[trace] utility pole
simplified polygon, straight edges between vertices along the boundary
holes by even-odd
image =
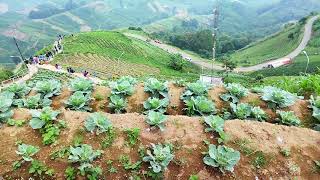
[[[14,42],[18,50],[22,61],[24,62],[25,58],[24,60],[23,54],[22,54],[16,39],[17,38],[13,37]]]
[[[214,70],[213,71],[214,63],[214,62],[216,59],[217,37],[218,28],[219,12],[219,1],[217,0],[217,4],[215,8],[213,10],[213,15],[214,15],[212,23],[213,25],[213,30],[212,34],[213,40],[213,46],[212,53],[213,53],[212,62],[211,79],[211,81],[213,76]]]

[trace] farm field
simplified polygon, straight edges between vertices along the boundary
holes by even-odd
[[[318,124],[318,119],[316,100],[300,99],[296,95],[270,87],[252,91],[238,84],[226,84],[222,86],[211,87],[200,82],[188,83],[159,81],[151,77],[142,83],[131,77],[125,76],[104,85],[94,85],[89,80],[81,79],[57,80],[60,76],[53,73],[54,79],[41,78],[46,72],[41,72],[30,84],[13,85],[0,93],[0,98],[7,103],[1,106],[1,121],[3,125],[0,132],[0,142],[7,145],[0,148],[0,176],[7,179],[36,177],[46,179],[89,178],[98,179],[102,178],[119,179],[128,178],[139,179],[170,179],[174,177],[181,179],[195,178],[200,179],[231,179],[236,178],[245,179],[271,177],[277,179],[285,178],[316,179],[319,175],[319,168],[320,150],[316,143],[320,141],[320,133],[311,129]],[[218,152],[216,156],[230,160],[227,166],[213,155],[213,151]],[[277,101],[270,91],[283,97],[283,101]]]
[[[296,48],[297,48],[302,38],[303,34],[302,25],[299,24],[287,27],[282,31],[263,40],[250,45],[243,49],[237,51],[231,55],[230,59],[235,62],[240,66],[249,66],[258,64],[270,60],[276,59],[285,56],[291,52]],[[293,33],[293,37],[291,40],[288,36]]]
[[[177,71],[169,67],[169,63],[172,55],[167,52],[142,41],[134,39],[130,39],[118,32],[99,31],[99,32],[82,33],[78,34],[73,37],[69,37],[64,40],[64,53],[56,57],[52,64],[58,63],[64,66],[70,66],[79,69],[91,69],[106,74],[106,76],[117,77],[124,75],[131,75],[140,77],[143,76],[153,75],[158,77],[177,78],[182,77],[193,78],[197,77],[198,67],[188,62],[185,62],[185,66],[181,71]]]

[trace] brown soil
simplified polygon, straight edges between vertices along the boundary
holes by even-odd
[[[240,151],[243,150],[233,143],[236,139],[246,139],[251,142],[250,146],[256,151],[261,151],[269,157],[270,162],[264,167],[260,169],[256,169],[251,165],[252,157],[241,153],[241,161],[235,168],[235,174],[227,173],[224,175],[216,169],[205,166],[202,161],[203,155],[201,153],[207,151],[206,147],[202,141],[206,139],[212,143],[216,144],[216,135],[211,133],[204,133],[204,127],[201,123],[200,118],[193,118],[182,116],[169,116],[164,133],[156,129],[151,129],[145,122],[145,116],[134,113],[121,115],[105,114],[112,122],[117,134],[116,138],[112,146],[104,150],[103,156],[94,162],[103,168],[103,177],[110,179],[126,179],[130,176],[130,172],[123,169],[118,161],[118,157],[125,154],[130,156],[133,161],[140,159],[137,152],[139,145],[130,147],[125,144],[126,136],[123,130],[127,128],[132,128],[137,127],[141,129],[140,138],[140,144],[146,147],[153,143],[173,143],[175,158],[170,164],[165,174],[165,179],[187,179],[192,174],[197,174],[203,179],[255,179],[255,177],[262,179],[291,179],[296,176],[299,179],[315,179],[319,178],[319,174],[312,173],[313,160],[320,160],[320,133],[307,129],[274,125],[267,123],[263,123],[247,121],[227,121],[225,125],[225,131],[232,137],[227,144]],[[43,146],[41,143],[42,138],[39,132],[31,129],[29,125],[22,127],[10,127],[4,126],[0,132],[0,143],[5,146],[0,146],[0,175],[7,179],[11,178],[28,178],[28,163],[24,164],[22,168],[16,171],[12,171],[12,163],[20,158],[14,153],[17,148],[15,144],[16,140],[21,140],[25,143],[41,147],[41,151],[34,158],[40,160],[48,166],[55,169],[56,175],[53,179],[63,179],[63,174],[68,164],[66,159],[51,160],[49,154],[55,150],[71,145],[75,135],[82,135],[85,143],[92,145],[96,149],[100,149],[100,141],[102,136],[98,137],[92,134],[83,132],[83,121],[88,117],[89,113],[69,111],[63,111],[59,118],[63,119],[67,122],[68,128],[63,130],[56,145],[48,146]],[[28,120],[31,118],[28,110],[20,109],[15,111],[14,119],[23,119]],[[288,159],[281,156],[278,150],[283,147],[291,148],[291,155]],[[113,166],[118,169],[118,173],[110,174],[106,163],[107,160],[114,160]],[[148,164],[143,162],[142,170],[147,170]],[[294,167],[299,167],[299,171],[294,171]]]

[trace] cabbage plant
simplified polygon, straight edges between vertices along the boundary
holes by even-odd
[[[15,105],[16,105],[20,108],[22,107],[30,109],[36,109],[44,107],[50,106],[52,102],[53,101],[47,98],[41,98],[41,94],[35,94],[37,95],[27,97],[23,99],[19,99],[15,101]]]
[[[91,93],[93,89],[93,82],[90,80],[82,78],[77,78],[73,80],[70,83],[70,89],[74,92],[81,92],[86,94],[87,93]]]
[[[275,109],[278,108],[283,108],[291,106],[296,102],[299,97],[296,95],[283,90],[275,87],[267,86],[268,87],[264,87],[262,91],[262,100],[263,100],[269,103],[268,104],[269,108]]]
[[[110,101],[108,107],[114,112],[118,114],[119,114],[125,111],[127,106],[127,100],[123,97],[119,95],[111,95],[109,98]]]
[[[313,98],[315,97],[311,96],[310,98],[310,102],[309,100],[311,106],[309,107],[311,107],[313,111],[312,116],[318,120],[319,122],[320,120],[320,97]]]
[[[154,78],[149,78],[148,80],[144,82],[144,91],[150,93],[152,97],[155,97],[160,98],[162,96],[167,98],[168,96],[168,83],[166,82],[162,82]]]
[[[85,122],[85,126],[86,130],[92,133],[93,133],[95,130],[97,135],[98,135],[107,131],[112,127],[112,123],[101,113],[93,113],[87,118]]]
[[[204,117],[204,121],[207,126],[208,126],[205,130],[205,132],[219,132],[217,133],[222,132],[224,131],[224,126],[225,120],[220,117],[221,116],[217,116],[209,115],[211,116]]]
[[[109,87],[110,87],[112,91],[111,90],[112,95],[116,95],[129,96],[133,94],[134,92],[134,85],[132,84],[127,80],[120,80],[122,81],[111,82],[109,83]]]
[[[165,123],[167,119],[165,115],[162,113],[161,112],[149,111],[147,115],[147,117],[146,121],[150,126],[154,126],[159,127],[159,128],[162,132],[164,129],[164,125],[165,127],[164,123]]]
[[[203,96],[199,96],[195,97],[192,97],[189,99],[184,100],[184,102],[186,106],[185,110],[187,111],[187,115],[191,116],[194,115],[202,115],[202,116],[206,115],[215,114],[216,112],[215,104],[210,100],[207,98]]]
[[[181,99],[184,100],[188,100],[192,97],[201,96],[208,96],[208,92],[211,87],[211,86],[207,84],[200,81],[198,81],[194,83],[188,83],[185,92],[181,95]]]
[[[8,92],[2,92],[4,93],[0,93],[0,123],[5,122],[10,118],[12,117],[14,113],[11,107],[13,103],[13,101],[14,93]]]
[[[301,123],[300,119],[294,114],[295,113],[291,111],[285,112],[287,111],[277,111],[277,114],[281,117],[278,119],[280,122],[280,123],[285,125],[292,126],[299,126]]]
[[[161,99],[155,97],[151,97],[149,98],[148,99],[148,100],[144,102],[144,109],[148,111],[152,110],[153,111],[161,112],[162,113],[166,112],[166,109],[169,104],[169,100],[167,98]]]
[[[250,117],[252,112],[252,108],[249,104],[245,103],[236,104],[230,103],[231,110],[235,117],[242,120],[245,119],[249,118]]]
[[[100,157],[102,153],[102,151],[98,150],[93,150],[93,149],[90,145],[84,144],[83,144],[76,147],[72,147],[72,145],[69,150],[70,152],[68,159],[71,163],[75,163],[79,164],[78,170],[79,169],[81,175],[83,176],[87,174],[90,177],[92,177],[92,174],[97,175],[101,175],[102,173],[102,171],[100,167],[94,167],[92,164],[92,163],[95,159]]]
[[[135,85],[137,82],[137,80],[131,76],[123,76],[117,81],[119,82],[126,81],[130,83],[131,85]]]
[[[239,162],[240,158],[240,152],[228,147],[219,145],[218,148],[216,145],[210,144],[209,146],[209,150],[207,154],[203,159],[203,161],[206,165],[211,166],[217,168],[222,172],[228,171],[233,172],[234,170],[234,166]]]
[[[6,87],[6,91],[13,93],[14,93],[14,98],[17,99],[21,98],[27,95],[31,90],[32,89],[25,84],[26,83],[22,83],[18,84],[17,83],[10,85],[7,89]]]
[[[35,90],[39,93],[42,94],[42,98],[50,98],[54,96],[60,95],[62,86],[60,82],[57,80],[54,79],[50,80],[38,81],[35,86]]]
[[[33,156],[40,150],[39,147],[37,147],[30,145],[25,144],[21,144],[19,145],[18,146],[18,150],[17,148],[16,154],[17,154],[21,156],[22,156],[23,160],[27,162],[33,161],[32,155]]]
[[[143,159],[144,162],[148,162],[150,163],[150,167],[154,173],[158,173],[163,172],[167,169],[167,167],[172,160],[173,160],[174,156],[171,151],[172,151],[169,145],[164,145],[160,144],[154,145],[156,144],[151,144],[152,148],[152,151],[148,150],[147,151],[147,157],[146,155]]]
[[[91,107],[90,109],[89,104],[91,100],[91,93],[85,94],[81,91],[78,91],[71,95],[66,103],[67,107],[73,110],[80,111],[91,111]]]
[[[268,119],[268,116],[264,110],[263,110],[259,107],[253,107],[251,110],[251,114],[253,118],[259,121],[264,121]]]
[[[227,93],[220,96],[221,99],[225,101],[230,101],[235,104],[239,102],[241,98],[247,96],[249,92],[249,90],[240,84],[232,83],[228,83],[230,84],[226,84],[225,87],[228,92]]]

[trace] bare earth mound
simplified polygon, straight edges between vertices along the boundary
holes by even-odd
[[[320,160],[320,133],[308,129],[275,125],[268,123],[263,123],[247,121],[227,121],[225,125],[225,131],[231,136],[227,145],[233,147],[241,152],[241,159],[239,163],[235,168],[234,174],[228,173],[224,175],[216,169],[204,165],[202,161],[203,156],[202,152],[207,152],[207,147],[202,140],[207,140],[214,144],[217,144],[215,134],[203,132],[205,127],[201,122],[201,119],[196,117],[192,118],[183,116],[168,116],[165,131],[162,132],[157,129],[151,129],[145,122],[145,116],[134,113],[129,114],[119,115],[106,114],[113,124],[116,131],[116,138],[111,147],[104,149],[104,153],[100,159],[95,161],[94,165],[99,165],[103,170],[103,176],[107,179],[127,179],[130,175],[129,171],[125,171],[118,161],[118,157],[125,154],[130,156],[131,160],[135,162],[139,159],[138,150],[140,145],[148,146],[152,143],[173,143],[175,159],[169,164],[168,169],[165,173],[165,179],[179,179],[183,180],[188,179],[190,175],[197,174],[202,179],[254,179],[257,177],[260,179],[291,179],[296,176],[299,179],[319,179],[319,175],[312,172],[313,164],[313,160]],[[43,146],[41,142],[42,140],[40,133],[31,129],[30,125],[25,125],[22,127],[10,127],[4,126],[0,132],[0,142],[2,145],[0,148],[0,175],[7,179],[11,177],[14,179],[19,177],[28,178],[28,163],[24,164],[20,170],[12,171],[12,163],[20,158],[14,153],[17,148],[15,144],[16,140],[21,140],[27,144],[38,146],[42,149],[34,158],[40,160],[48,166],[55,169],[56,175],[53,179],[64,179],[63,173],[68,165],[67,158],[61,159],[51,160],[49,155],[54,151],[71,145],[76,136],[82,136],[84,143],[90,144],[96,149],[100,149],[101,138],[89,133],[85,133],[83,129],[83,123],[90,113],[68,111],[64,111],[59,117],[59,119],[64,119],[67,123],[68,128],[63,130],[59,137],[57,145],[47,146]],[[244,148],[237,143],[241,139],[250,141],[250,148],[255,152],[260,152],[264,154],[268,162],[259,169],[252,165],[255,157],[255,153],[247,154],[243,152]],[[136,145],[130,148],[126,143],[126,134],[123,132],[126,128],[141,128],[140,138],[140,142]],[[31,117],[27,109],[19,109],[15,111],[14,119],[22,119],[29,120]],[[114,160],[114,166],[118,169],[118,173],[109,173],[106,160]],[[280,148],[291,148],[291,156],[286,158],[280,154]],[[147,170],[148,164],[144,163],[141,171]]]

